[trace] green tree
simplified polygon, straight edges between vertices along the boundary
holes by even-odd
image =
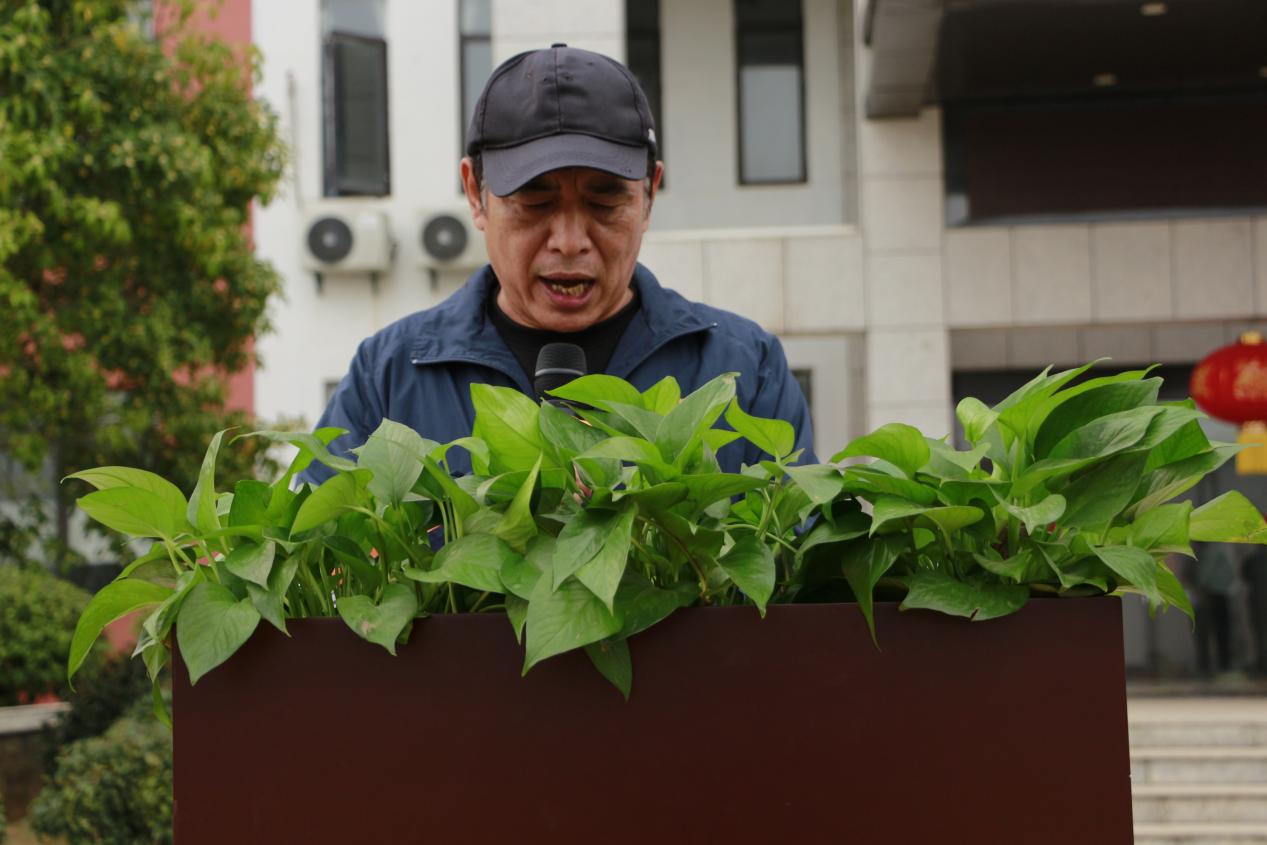
[[[29,470],[48,470],[50,486],[75,469],[106,464],[141,466],[172,478],[194,479],[203,446],[215,430],[247,421],[224,411],[224,374],[243,368],[251,354],[250,338],[267,330],[266,301],[279,288],[275,271],[254,256],[247,228],[251,201],[269,201],[282,175],[285,155],[273,112],[250,95],[249,82],[258,78],[258,55],[192,30],[193,1],[166,5],[159,38],[152,37],[127,0],[11,0],[0,5],[0,451]],[[13,508],[0,513],[0,559],[25,556],[33,537]],[[66,539],[69,500],[83,491],[58,489],[54,511],[59,538]],[[234,448],[225,467],[226,476],[248,473],[254,455]]]

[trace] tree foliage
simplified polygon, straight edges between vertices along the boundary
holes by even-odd
[[[258,75],[258,55],[196,32],[190,25],[194,3],[168,4],[159,37],[152,37],[126,0],[18,0],[0,5],[0,450],[32,470],[47,465],[58,479],[71,467],[106,464],[142,466],[183,479],[195,476],[198,448],[215,430],[245,422],[224,411],[224,374],[241,369],[252,356],[250,338],[267,330],[266,301],[279,287],[275,271],[255,258],[247,229],[251,200],[269,201],[282,175],[285,154],[272,111],[251,97],[248,83]],[[246,453],[229,473],[246,471],[254,456]]]

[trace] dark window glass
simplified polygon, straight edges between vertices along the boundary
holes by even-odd
[[[812,414],[813,406],[813,370],[804,368],[794,368],[790,371],[800,387],[806,399],[808,405]]]
[[[943,109],[947,223],[952,225],[1074,218],[1104,218],[1267,208],[1267,95],[1231,94],[1060,102],[951,105]]]
[[[460,133],[462,153],[465,154],[466,138],[479,96],[493,68],[491,41],[491,0],[460,0],[460,50],[461,120]]]
[[[646,95],[655,123],[658,159],[664,160],[665,140],[666,135],[662,107],[662,71],[660,17],[660,0],[625,0],[626,22],[626,63]]]
[[[800,0],[735,0],[739,158],[739,180],[743,184],[762,183],[801,182],[806,181],[805,152],[803,27]]]
[[[324,150],[326,196],[362,195],[386,195],[390,193],[390,177],[388,131],[386,43],[384,39],[333,32],[325,37],[323,75],[325,127]]]

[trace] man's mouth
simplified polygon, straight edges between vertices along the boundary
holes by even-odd
[[[542,276],[539,280],[554,294],[565,299],[582,299],[588,294],[595,280],[590,277],[574,276],[569,274],[557,276]]]

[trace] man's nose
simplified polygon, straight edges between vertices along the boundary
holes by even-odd
[[[588,233],[588,219],[584,211],[579,205],[568,204],[558,209],[552,217],[548,248],[567,256],[579,255],[589,251],[592,246]]]

